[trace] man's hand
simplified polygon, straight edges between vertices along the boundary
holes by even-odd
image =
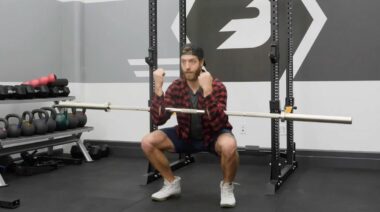
[[[157,96],[162,96],[163,94],[162,88],[163,86],[164,79],[165,73],[164,69],[160,68],[157,68],[153,73],[153,77],[155,84],[155,91],[154,91]]]
[[[212,86],[213,78],[209,72],[204,70],[204,72],[201,72],[201,73],[198,78],[201,89],[202,87],[203,93],[204,98],[212,93]]]

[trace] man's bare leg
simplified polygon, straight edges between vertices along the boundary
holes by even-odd
[[[223,175],[223,181],[228,183],[232,182],[235,178],[239,162],[239,156],[237,152],[237,144],[235,139],[232,135],[228,133],[224,133],[219,136],[215,144],[215,148],[216,152],[220,155],[221,159],[221,167]]]
[[[174,152],[175,150],[174,146],[170,139],[166,135],[166,134],[159,130],[157,130],[143,137],[141,144],[142,149],[149,161],[157,171],[159,171],[163,178],[170,182],[172,182],[175,178],[173,173],[170,167],[170,163],[164,153],[164,151],[169,151]]]

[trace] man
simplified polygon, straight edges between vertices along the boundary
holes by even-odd
[[[151,114],[153,121],[156,125],[162,125],[170,118],[171,113],[165,110],[166,107],[187,108],[201,109],[205,110],[205,114],[192,114],[176,113],[178,125],[174,127],[157,130],[145,136],[142,140],[141,145],[144,152],[149,161],[160,173],[164,179],[164,185],[162,189],[152,195],[152,199],[158,201],[162,201],[172,196],[180,195],[181,191],[180,183],[181,178],[173,175],[169,162],[165,156],[164,151],[180,153],[192,153],[204,151],[216,154],[220,157],[223,179],[220,183],[221,195],[221,199],[220,203],[221,207],[234,207],[236,203],[233,191],[234,187],[233,181],[236,173],[239,161],[236,141],[231,131],[232,127],[228,121],[228,117],[225,113],[227,100],[227,92],[225,87],[222,82],[212,77],[210,73],[204,70],[204,56],[203,49],[190,44],[186,44],[181,51],[181,57],[180,61],[183,77],[172,82],[164,95],[162,89],[165,73],[163,69],[156,69],[153,74],[155,83],[155,94],[152,100],[151,110]]]

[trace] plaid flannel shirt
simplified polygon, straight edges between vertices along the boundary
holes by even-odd
[[[227,101],[227,90],[221,81],[214,79],[212,84],[213,90],[211,94],[204,98],[203,95],[198,95],[198,104],[197,109],[202,109],[207,112],[201,116],[202,122],[203,136],[203,140],[206,146],[210,142],[215,134],[222,129],[232,129],[232,125],[228,122],[228,117],[225,113]],[[165,110],[166,107],[185,108],[191,108],[190,95],[191,88],[187,84],[185,79],[177,79],[170,85],[165,93],[161,96],[154,95],[150,110],[152,118],[154,124],[159,126],[165,124],[167,120],[171,117],[171,112]],[[182,139],[189,141],[190,128],[191,122],[191,114],[177,113],[176,115],[178,124],[176,127],[177,135]]]

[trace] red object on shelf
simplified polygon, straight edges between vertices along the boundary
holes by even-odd
[[[30,85],[34,87],[42,86],[43,85],[47,85],[47,84],[55,82],[57,78],[55,74],[54,73],[50,73],[49,75],[41,77],[40,78],[27,81],[23,82],[22,85]]]
[[[39,86],[39,80],[37,79],[32,80],[30,81],[30,85],[33,87],[35,87]]]
[[[30,81],[26,81],[21,84],[23,85],[30,85],[32,83]]]
[[[47,77],[40,77],[39,80],[39,86],[43,85],[47,85],[49,82],[49,78]]]
[[[47,76],[48,78],[48,83],[50,83],[54,82],[57,78],[55,74],[53,73],[52,73]]]

